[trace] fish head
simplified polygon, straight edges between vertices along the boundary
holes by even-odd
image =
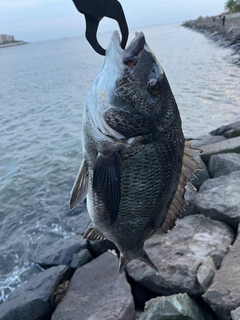
[[[165,73],[153,52],[146,42],[143,32],[138,32],[130,45],[125,50],[122,55],[122,59],[123,63],[126,67],[122,78],[117,81],[117,90],[118,96],[132,106],[139,112],[144,115],[153,119],[153,121],[157,121],[166,126],[174,124],[181,125],[179,122],[180,118],[178,108]]]
[[[135,112],[144,116],[156,123],[160,127],[168,128],[170,126],[181,126],[181,121],[177,105],[166,76],[164,71],[154,54],[147,44],[143,32],[137,33],[134,39],[124,51],[121,47],[119,33],[114,31],[110,41],[106,50],[106,55],[100,73],[95,82],[94,88],[91,92],[91,98],[88,103],[91,109],[91,114],[96,126],[106,135],[121,137],[109,127],[104,120],[104,114],[111,109],[118,110],[122,110],[133,113]]]

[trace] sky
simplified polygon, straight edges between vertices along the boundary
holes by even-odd
[[[41,41],[83,35],[85,31],[85,23],[84,16],[77,11],[72,0],[0,0],[0,33],[14,35],[16,40],[22,40],[30,42]],[[207,16],[218,15],[224,12],[224,5],[227,0],[148,0],[144,1],[138,0],[120,0],[130,29],[154,25],[181,22],[188,20],[195,19],[201,16]],[[104,32],[118,29],[117,23],[113,20],[105,18],[100,22],[99,32]]]

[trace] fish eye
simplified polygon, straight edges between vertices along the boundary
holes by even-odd
[[[159,84],[157,80],[153,79],[152,79],[148,82],[147,87],[148,92],[154,96],[158,95],[160,91]]]

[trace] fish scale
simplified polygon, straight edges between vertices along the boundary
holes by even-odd
[[[110,41],[102,68],[87,98],[83,120],[83,162],[73,187],[71,194],[70,206],[73,207],[87,197],[87,208],[92,221],[83,237],[90,240],[109,239],[118,247],[120,254],[119,270],[122,272],[127,263],[133,259],[140,259],[157,271],[157,268],[148,256],[144,249],[144,242],[156,233],[162,234],[173,228],[177,217],[183,209],[186,203],[184,199],[185,186],[194,175],[194,171],[201,168],[192,156],[199,151],[191,148],[191,142],[184,139],[179,111],[164,71],[146,43],[143,33],[139,33],[132,42],[125,50],[121,49],[118,35],[115,31]]]

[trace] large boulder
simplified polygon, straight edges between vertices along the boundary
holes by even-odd
[[[237,228],[238,224],[240,220],[240,199],[239,195],[240,185],[240,171],[236,171],[229,175],[219,176],[221,177],[206,180],[200,188],[199,192],[196,196],[196,201],[197,207],[203,214],[212,219],[223,221],[235,228]]]
[[[200,307],[196,303],[193,299],[192,299],[185,293],[180,294],[164,297],[166,296],[159,297],[152,299],[146,303],[144,312],[140,316],[139,320],[199,320],[209,320],[213,318],[210,315],[204,314]]]
[[[237,128],[229,130],[224,133],[224,136],[229,139],[230,138],[236,137],[240,136],[240,126]]]
[[[227,132],[235,129],[240,129],[240,121],[238,121],[234,123],[228,125],[222,126],[210,132],[211,135],[223,135]]]
[[[203,151],[203,153],[201,155],[202,158],[205,163],[208,164],[210,158],[213,154],[226,153],[230,153],[234,152],[236,153],[240,153],[240,137],[236,137],[234,138],[228,139],[210,144],[208,145],[201,146],[201,148]]]
[[[0,305],[0,320],[50,320],[53,311],[55,306],[54,299],[55,301],[54,293],[58,286],[64,279],[67,276],[68,268],[67,266],[57,266],[40,273],[36,276],[32,278],[29,282],[21,287],[12,294],[7,301]]]
[[[193,142],[193,147],[196,147],[201,149],[202,146],[204,146],[221,141],[227,139],[223,136],[215,136],[208,134],[206,135],[205,135],[198,137],[198,139]]]
[[[226,153],[224,154],[220,154],[212,155],[210,159],[208,168],[211,175],[214,178],[218,177],[222,175],[226,175],[231,173],[235,171],[240,171],[240,154],[234,153]]]
[[[40,266],[45,267],[60,265],[64,264],[68,266],[71,262],[74,254],[78,253],[81,250],[86,248],[87,244],[88,243],[84,240],[83,240],[81,235],[76,235],[78,236],[73,236],[68,238],[64,238],[57,241],[52,245],[47,247],[42,248],[40,252],[36,254],[35,258],[34,259],[35,263],[39,264]]]
[[[144,286],[156,293],[162,295],[169,295],[182,292],[185,292],[192,296],[200,295],[203,291],[201,286],[197,279],[198,268],[204,263],[206,257],[211,257],[216,267],[218,267],[234,239],[234,233],[230,227],[223,223],[218,221],[209,220],[205,216],[196,214],[186,217],[177,221],[176,227],[170,232],[164,236],[153,236],[146,244],[145,248],[151,259],[159,269],[159,273],[156,272],[143,262],[136,260],[131,261],[127,266],[127,271],[130,277]]]
[[[201,165],[202,169],[203,170],[196,170],[194,173],[197,178],[198,179],[192,179],[191,182],[197,190],[198,189],[199,189],[201,185],[202,185],[205,180],[209,179],[210,176],[209,175],[208,170],[200,155],[199,156],[198,154],[194,156],[194,159]]]
[[[118,259],[111,253],[107,252],[77,270],[71,280],[66,294],[62,301],[59,304],[51,320],[91,320],[135,320],[135,314],[133,298],[131,293],[131,289],[126,279],[125,273],[119,274],[118,267]]]
[[[240,254],[239,256],[240,248],[240,236],[239,234],[236,240],[228,253],[223,260],[220,268],[216,273],[212,284],[207,291],[203,296],[203,298],[207,304],[211,307],[221,320],[231,320],[230,311],[234,310],[240,306],[240,285],[239,287],[240,279]]]
[[[93,258],[88,249],[84,249],[79,252],[73,255],[73,259],[72,259],[70,267],[74,269],[76,269],[93,260]]]
[[[184,206],[184,211],[181,212],[181,218],[185,217],[189,215],[200,213],[196,205],[196,198],[197,190],[195,189],[191,185],[187,184],[186,189],[185,195],[184,197],[188,204]]]
[[[240,307],[239,307],[236,309],[231,311],[231,316],[232,320],[239,320],[240,318]]]

